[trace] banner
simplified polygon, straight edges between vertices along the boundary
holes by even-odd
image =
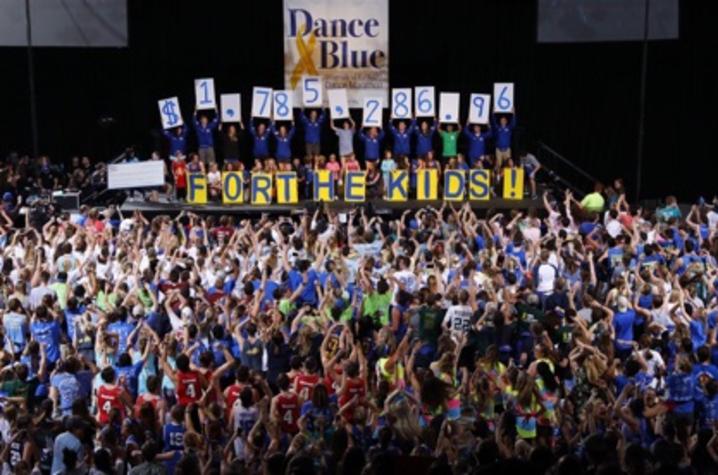
[[[485,201],[491,199],[491,171],[486,169],[472,169],[467,171],[455,169],[446,170],[443,176],[443,186],[439,187],[439,172],[435,169],[419,169],[412,173],[406,170],[393,170],[386,177],[383,200],[391,202],[425,201],[442,199],[446,201]],[[230,205],[248,202],[254,205],[300,205],[298,175],[294,172],[277,172],[274,176],[264,172],[252,172],[246,191],[243,172],[222,172],[222,203]],[[367,201],[367,190],[365,171],[349,171],[344,174],[343,193],[337,194],[333,174],[329,169],[316,170],[311,200],[328,202],[340,199],[348,203],[362,203]],[[523,200],[525,179],[523,168],[503,168],[501,175],[503,200]],[[203,173],[188,173],[188,204],[206,204],[208,200],[207,179]],[[136,164],[111,165],[111,167],[129,167],[147,164],[162,164],[161,160]],[[415,179],[416,187],[409,187],[412,174]],[[131,187],[138,188],[138,183],[136,178]]]
[[[161,160],[151,160],[142,162],[121,164],[112,164],[108,165],[108,189],[142,188],[146,187],[165,186],[164,162]]]
[[[332,0],[284,0],[283,8],[284,26],[284,49],[285,89],[295,91],[295,103],[302,103],[302,76],[321,76],[326,90],[347,88],[350,107],[362,107],[365,97],[381,97],[385,103],[389,103],[388,91],[389,69],[388,47],[389,29],[388,0],[365,0],[358,2],[339,2]]]

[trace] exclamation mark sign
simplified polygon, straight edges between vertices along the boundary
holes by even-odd
[[[511,167],[510,171],[511,171],[510,175],[511,179],[511,197],[514,198],[516,197],[516,169]]]

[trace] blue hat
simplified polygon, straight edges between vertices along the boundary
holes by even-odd
[[[5,192],[3,195],[3,201],[13,201],[14,197],[13,193],[11,192]]]

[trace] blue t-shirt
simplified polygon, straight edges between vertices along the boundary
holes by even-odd
[[[624,312],[617,312],[614,314],[613,323],[615,330],[617,340],[633,341],[634,337],[633,327],[636,317],[635,310],[629,309]],[[616,341],[616,347],[620,349],[630,349],[632,345]]]
[[[125,321],[117,321],[112,323],[107,326],[107,333],[113,333],[117,334],[119,339],[118,346],[118,355],[127,351],[127,338],[132,331],[136,328],[131,324]]]
[[[79,381],[77,379],[73,374],[62,372],[52,376],[50,381],[51,385],[57,389],[60,397],[59,407],[61,411],[70,411],[74,401],[80,397],[81,390]]]
[[[60,357],[60,337],[61,333],[59,324],[55,321],[43,321],[35,320],[31,325],[31,333],[34,339],[39,343],[45,345],[48,363],[55,363]]]

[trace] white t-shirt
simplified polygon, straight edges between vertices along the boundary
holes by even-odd
[[[554,289],[554,283],[557,276],[557,269],[553,266],[549,264],[540,264],[537,271],[537,291],[545,293],[551,293]]]
[[[394,274],[394,278],[403,285],[405,291],[411,293],[415,293],[417,285],[417,280],[416,275],[412,272],[408,270],[402,270]],[[393,297],[395,301],[399,291],[399,285],[395,286],[394,295]]]
[[[448,308],[443,321],[444,326],[448,325],[453,336],[458,336],[467,332],[471,326],[471,321],[473,313],[470,306],[466,305],[453,305]]]

